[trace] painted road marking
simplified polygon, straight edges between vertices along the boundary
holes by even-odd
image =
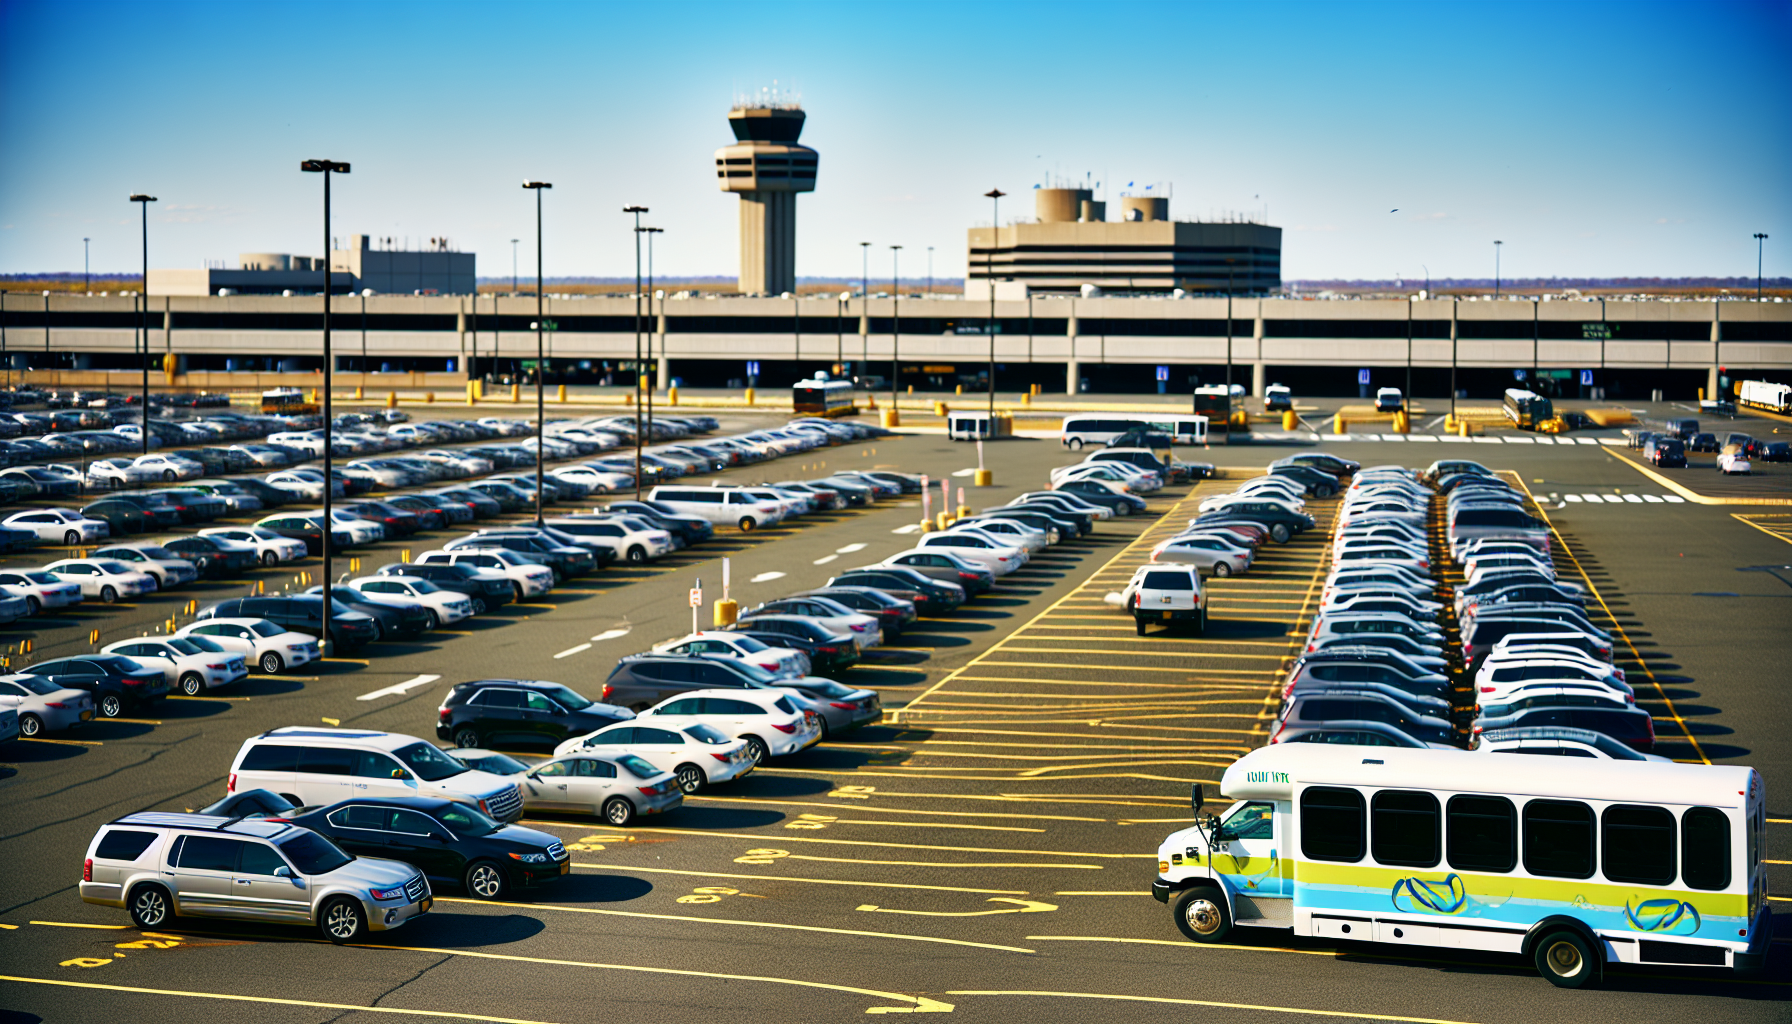
[[[420,674],[409,680],[364,694],[357,697],[357,701],[371,701],[385,696],[402,695],[417,687],[426,685],[440,679],[441,675],[431,674]]]
[[[824,565],[837,560],[839,556],[832,554],[813,560],[812,564],[817,565]]]
[[[868,545],[864,543],[853,543],[836,549],[836,554],[849,554],[866,549]]]
[[[905,535],[912,534],[919,531],[922,527],[917,523],[911,523],[891,530],[890,532],[894,534]]]
[[[613,628],[591,637],[591,642],[596,643],[618,638],[627,635],[631,632],[631,628]]]
[[[641,872],[756,881],[775,881],[871,888],[890,888],[987,894],[1028,895],[1026,890],[1003,890],[916,884],[805,878],[794,876],[782,876],[656,868],[576,863],[572,867],[583,869],[618,872],[628,874]]]
[[[922,911],[880,907],[876,905],[862,905],[856,908],[859,912],[872,912],[918,916],[941,917],[971,917],[1021,913],[1035,913],[1055,911],[1058,907],[1052,904],[1029,900],[1006,897],[992,897],[986,902],[1015,904],[1015,908],[1007,908],[962,912]]]
[[[562,651],[554,655],[554,659],[559,660],[590,649],[593,645],[587,642],[575,646]]]
[[[754,576],[749,579],[748,583],[758,583],[771,581],[785,577],[786,573],[779,571],[768,571]]]
[[[0,976],[0,981],[132,993],[333,1009],[347,1011],[434,1017],[491,1022],[499,1024],[545,1024],[535,1021],[466,1013],[338,1003],[222,993],[158,989],[142,987],[11,976]]]
[[[1466,1024],[1463,1022],[1434,1018],[1335,1010],[1317,1010],[1292,1007],[1138,995],[1018,990],[949,990],[947,994],[958,996],[1025,996],[1107,1000],[1208,1007],[1228,1009],[1379,1021],[1402,1022],[1406,1024]]]

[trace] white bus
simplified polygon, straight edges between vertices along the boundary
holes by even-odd
[[[1174,444],[1201,445],[1207,443],[1209,420],[1207,416],[1184,414],[1157,417],[1132,414],[1079,414],[1066,417],[1061,428],[1061,445],[1076,451],[1087,445],[1105,445],[1130,430],[1144,429],[1170,436]]]
[[[1298,936],[1522,954],[1553,984],[1574,988],[1598,980],[1606,963],[1701,965],[1753,971],[1763,966],[1772,930],[1763,857],[1765,821],[1764,783],[1751,767],[1511,756],[1492,773],[1485,757],[1455,751],[1294,743],[1255,749],[1225,770],[1220,790],[1237,801],[1220,816],[1201,819],[1201,786],[1193,797],[1198,825],[1170,835],[1159,848],[1154,897],[1173,906],[1178,927],[1195,943],[1222,943],[1233,926],[1290,929]]]
[[[1742,381],[1738,390],[1738,397],[1743,407],[1762,409],[1784,414],[1792,411],[1792,385],[1755,381]]]

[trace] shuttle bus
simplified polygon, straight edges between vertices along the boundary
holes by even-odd
[[[1738,397],[1741,405],[1745,407],[1765,410],[1783,414],[1792,413],[1792,385],[1754,381],[1744,381],[1740,383]]]
[[[1504,394],[1503,412],[1507,420],[1520,429],[1537,431],[1543,423],[1554,418],[1553,405],[1549,399],[1524,389],[1507,389]]]
[[[1207,418],[1211,429],[1228,430],[1231,423],[1232,397],[1227,387],[1220,385],[1195,387],[1193,394],[1194,413]]]
[[[1220,815],[1202,818],[1203,794],[1195,785],[1196,826],[1172,833],[1159,848],[1153,896],[1173,907],[1177,926],[1194,943],[1223,943],[1233,927],[1277,928],[1328,939],[1516,954],[1531,960],[1545,979],[1565,988],[1597,982],[1606,963],[1712,966],[1748,972],[1762,968],[1773,932],[1763,855],[1766,819],[1763,779],[1752,767],[1558,758],[1369,746],[1290,743],[1255,749],[1225,770],[1220,791],[1236,801]]]
[[[853,383],[845,380],[799,380],[793,387],[793,409],[795,413],[833,417],[849,415],[855,412]]]

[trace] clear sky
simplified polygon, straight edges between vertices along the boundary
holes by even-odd
[[[799,199],[798,275],[858,274],[861,241],[876,242],[872,273],[888,280],[892,244],[901,244],[903,277],[924,275],[929,245],[939,276],[963,274],[965,227],[990,219],[989,188],[1013,193],[1001,216],[1031,215],[1031,189],[1051,174],[1102,181],[1112,199],[1128,181],[1171,183],[1173,216],[1260,210],[1284,229],[1285,278],[1489,277],[1497,237],[1507,277],[1753,274],[1756,231],[1768,231],[1766,274],[1792,274],[1792,5],[1773,3],[886,3],[101,3],[0,0],[0,272],[81,270],[82,237],[91,237],[95,270],[133,270],[140,261],[133,190],[158,195],[150,220],[152,266],[188,268],[254,251],[320,253],[320,178],[297,170],[307,156],[352,161],[353,173],[335,185],[335,233],[443,237],[478,254],[482,277],[509,271],[512,238],[524,238],[521,272],[533,273],[533,208],[523,178],[547,179],[547,273],[620,276],[634,269],[626,204],[649,205],[662,274],[737,273],[737,200],[716,189],[712,151],[732,140],[724,118],[736,90],[794,86],[810,115],[803,141],[821,152],[818,191]]]

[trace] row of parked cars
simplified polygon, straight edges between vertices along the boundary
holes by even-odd
[[[1313,742],[1458,749],[1624,759],[1655,759],[1652,717],[1638,707],[1622,670],[1612,666],[1611,636],[1588,620],[1582,588],[1556,578],[1548,523],[1529,514],[1525,495],[1476,462],[1446,459],[1422,473],[1393,466],[1357,471],[1346,493],[1332,545],[1332,563],[1303,652],[1286,677],[1279,723],[1271,742]],[[1433,557],[1438,548],[1464,575],[1460,586],[1446,587]],[[1441,535],[1433,536],[1433,512],[1441,512]],[[1448,639],[1452,620],[1458,639]]]

